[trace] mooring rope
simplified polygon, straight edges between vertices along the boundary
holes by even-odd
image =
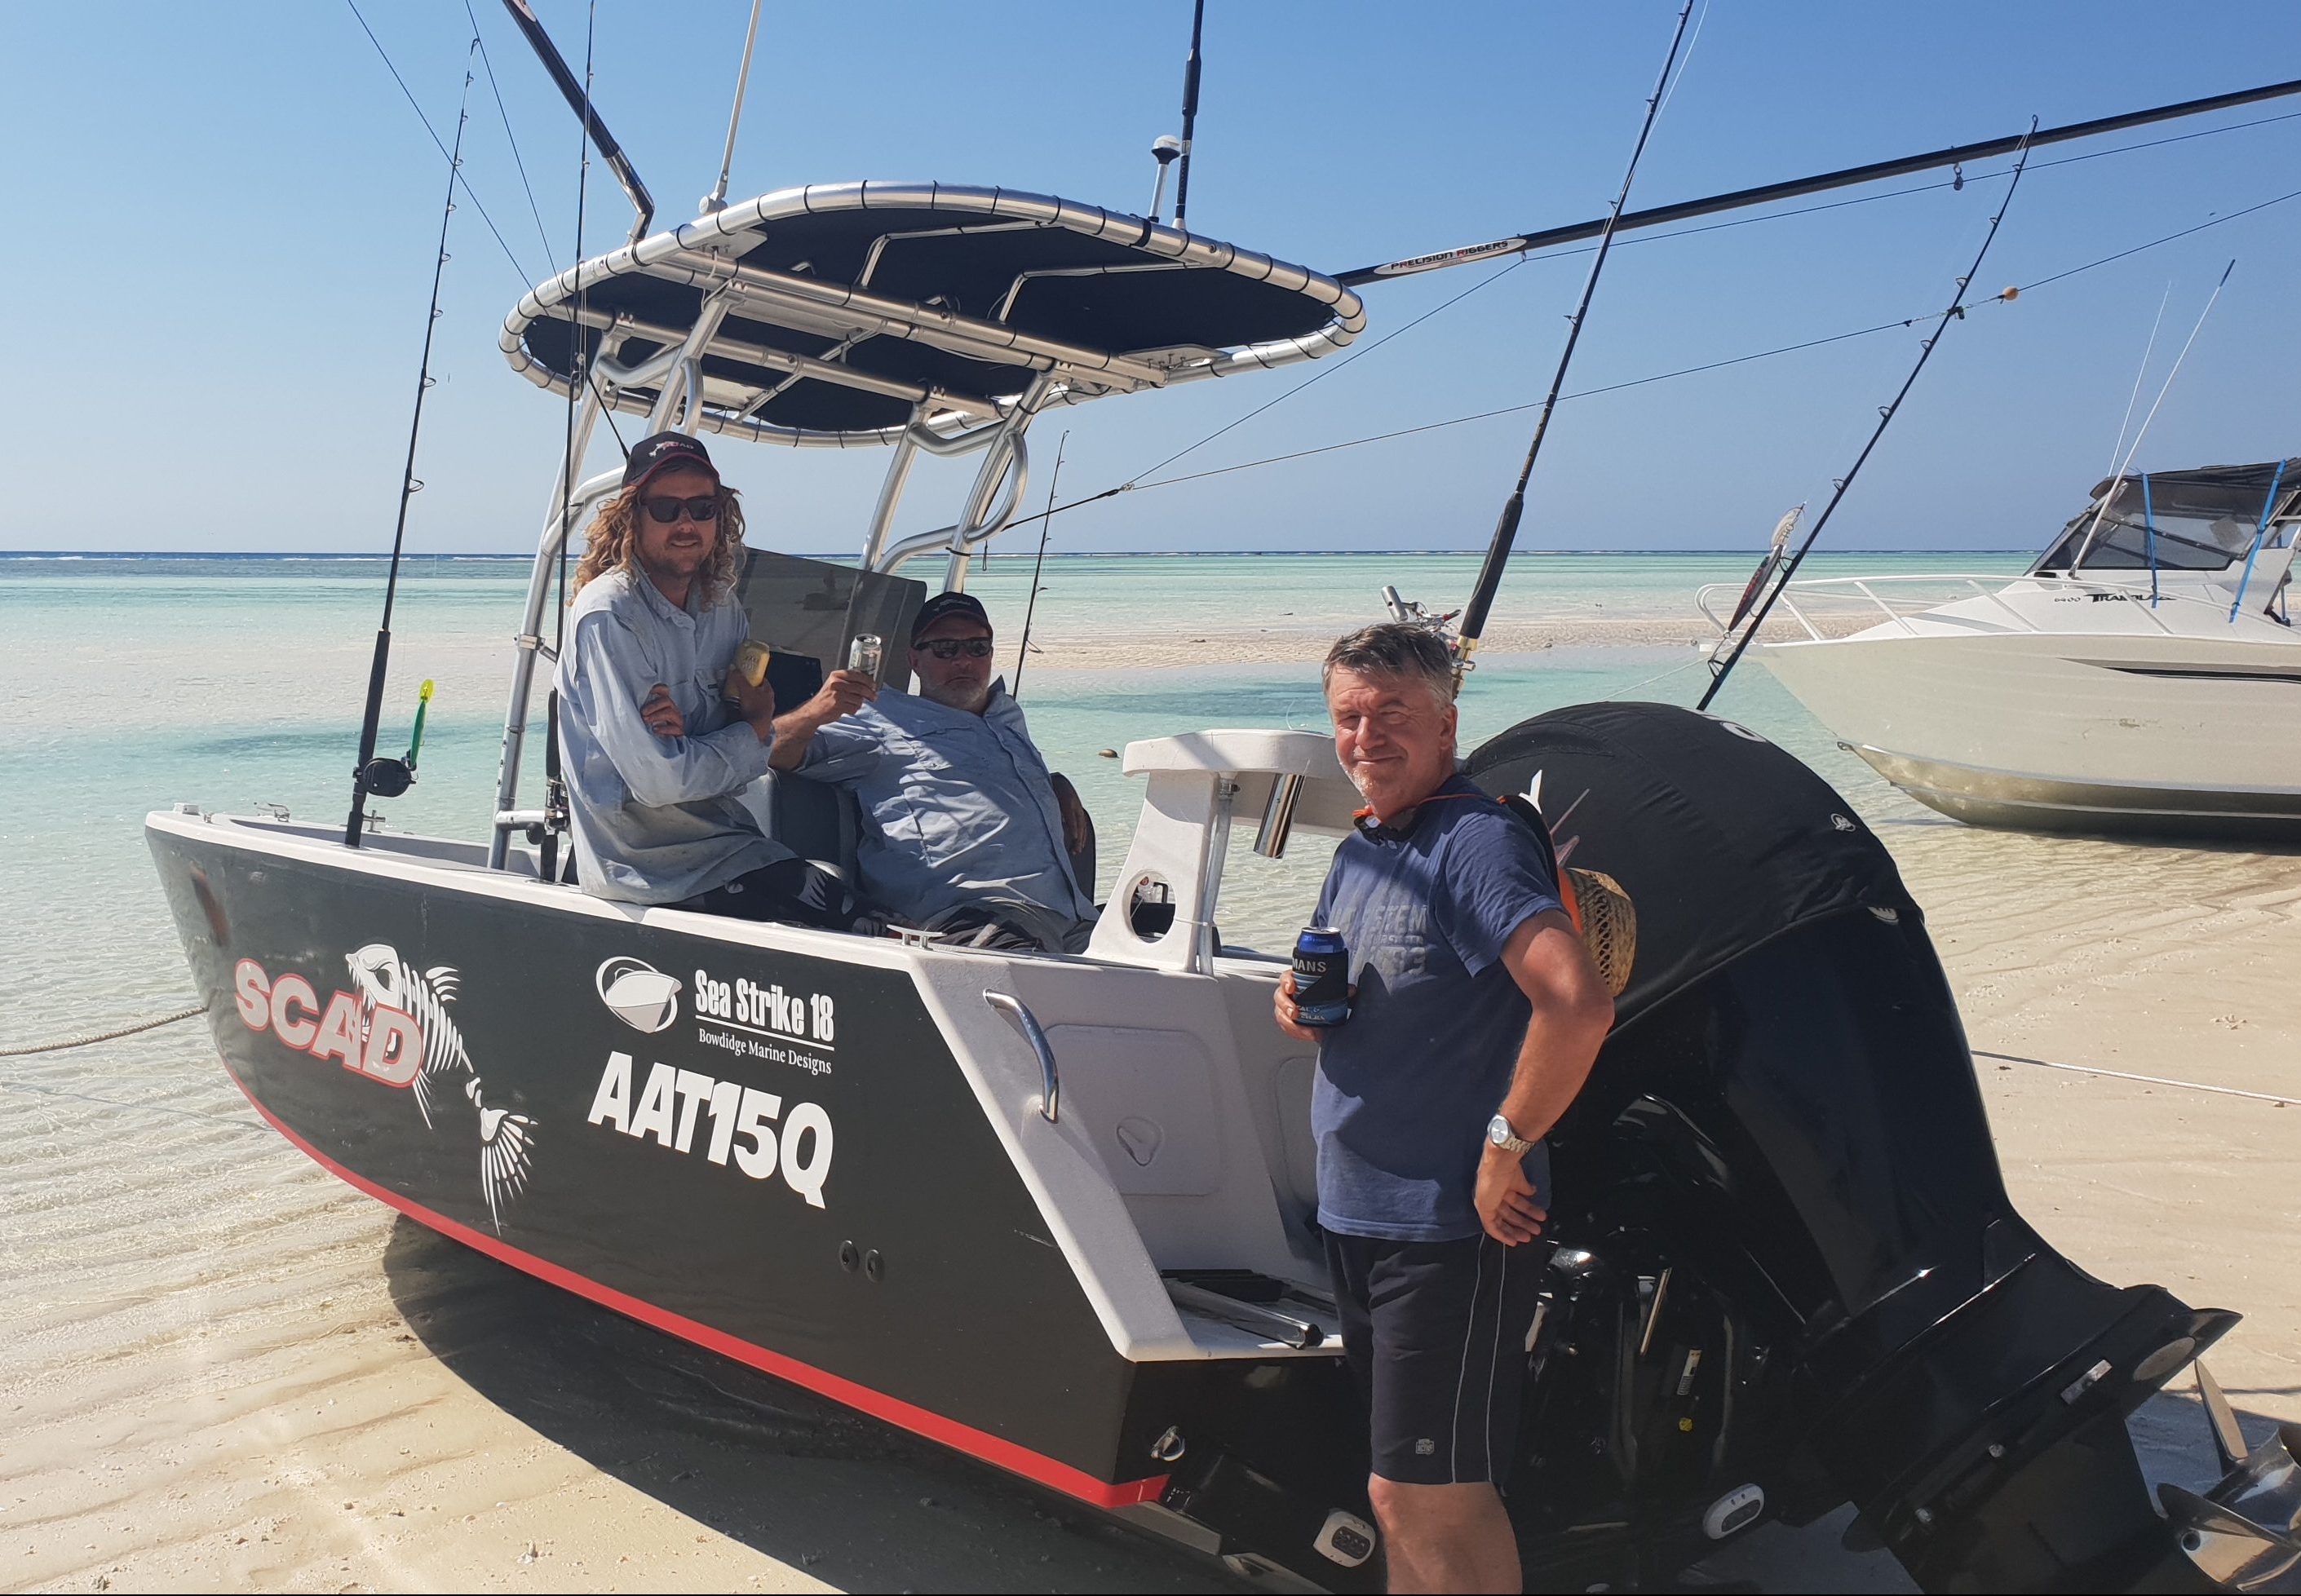
[[[21,1057],[68,1049],[126,1037],[190,1019],[206,1013],[205,1005],[197,1005],[167,1015],[131,1024],[111,1031],[69,1039],[0,1049],[0,1058]]]
[[[2270,1102],[2280,1107],[2290,1102],[2301,1101],[2301,1094],[2272,1094],[2087,1065],[2075,1065],[1974,1049],[1973,1055],[2005,1062],[2107,1077],[2156,1085]]]

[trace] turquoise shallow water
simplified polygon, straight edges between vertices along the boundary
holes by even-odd
[[[0,559],[0,1046],[168,1007],[188,989],[139,831],[144,814],[181,799],[235,811],[265,801],[334,821],[343,815],[383,574],[381,561],[261,559]],[[395,827],[477,838],[489,809],[524,561],[416,561],[401,579],[384,746],[403,743],[419,677],[439,681],[416,790],[381,807]],[[1340,629],[1376,618],[1382,581],[1452,607],[1477,565],[1468,556],[1312,556],[1052,558],[1046,568],[1040,625],[1072,635],[1142,628],[1148,612],[1198,634],[1244,629],[1277,613]],[[1050,762],[1076,779],[1100,826],[1104,882],[1116,873],[1141,793],[1099,750],[1144,737],[1218,725],[1325,725],[1315,664],[1301,664],[1146,671],[1029,669],[1023,698]],[[1534,656],[1485,656],[1463,698],[1466,747],[1546,707],[1627,694],[1690,703],[1702,680],[1695,650],[1683,648],[1554,648]],[[1514,565],[1499,613],[1522,619],[1573,607],[1634,616],[1689,617],[1695,587],[1746,574],[1745,556],[1546,556]],[[1741,672],[1720,706],[1815,764],[1874,820],[1914,819],[1920,814],[1845,755],[1761,669]],[[1222,918],[1234,938],[1273,942],[1306,914],[1326,851],[1313,840],[1275,865],[1236,848]],[[1010,637],[1028,589],[1028,563],[1003,554],[971,582]],[[1929,569],[1938,556],[1848,556],[1813,563],[1813,575]]]

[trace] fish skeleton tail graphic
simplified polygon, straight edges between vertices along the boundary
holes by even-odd
[[[482,1190],[495,1229],[501,1234],[503,1208],[523,1191],[532,1162],[535,1122],[528,1116],[485,1106],[476,1076],[465,1084],[466,1093],[479,1111],[481,1148],[480,1164]]]

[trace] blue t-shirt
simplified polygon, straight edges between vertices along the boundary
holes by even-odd
[[[1358,990],[1350,1019],[1323,1035],[1313,1099],[1321,1226],[1343,1233],[1404,1241],[1452,1241],[1481,1233],[1472,1197],[1487,1124],[1507,1092],[1532,1010],[1499,957],[1511,934],[1530,917],[1561,907],[1546,851],[1523,822],[1459,775],[1420,805],[1402,837],[1352,831],[1337,848],[1317,911],[1317,923],[1343,932]],[[1527,1154],[1527,1169],[1539,1193],[1548,1186],[1546,1150]]]

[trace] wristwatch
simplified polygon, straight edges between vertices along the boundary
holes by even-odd
[[[1486,1138],[1491,1145],[1514,1154],[1521,1155],[1533,1149],[1538,1143],[1517,1136],[1508,1119],[1498,1112],[1489,1122],[1486,1130]]]

